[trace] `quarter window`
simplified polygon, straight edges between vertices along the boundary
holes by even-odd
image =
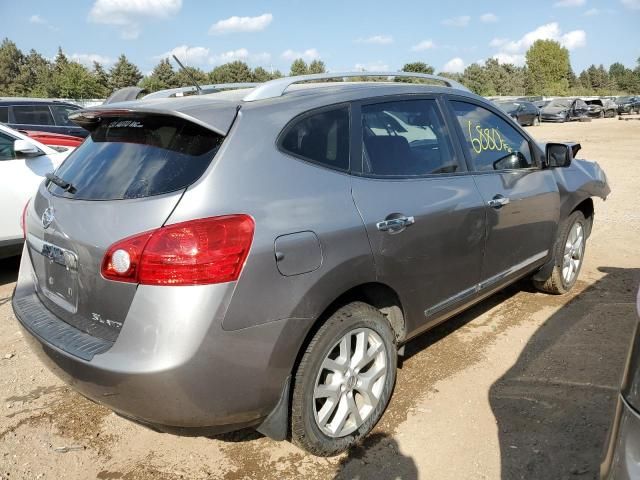
[[[434,100],[410,100],[362,106],[363,156],[363,173],[378,176],[421,176],[433,174],[452,173],[458,171],[458,166],[452,155],[441,116]]]
[[[8,107],[0,107],[0,123],[8,123]]]
[[[332,110],[323,111],[304,117],[287,130],[281,141],[281,148],[291,154],[333,169],[345,170],[349,169],[349,111],[347,107],[343,107]]]
[[[60,126],[74,126],[73,122],[70,121],[68,117],[70,113],[71,113],[80,109],[77,107],[66,105],[52,105],[51,109],[55,118],[56,124]]]
[[[48,106],[38,106],[14,106],[13,111],[16,124],[31,125],[54,125],[54,121]]]
[[[530,146],[526,138],[507,122],[497,115],[482,107],[469,103],[457,101],[451,101],[452,106],[466,140],[465,146],[470,155],[475,170],[480,171],[531,168],[533,164]]]

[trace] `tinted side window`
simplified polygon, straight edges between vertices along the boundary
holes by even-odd
[[[8,123],[8,107],[0,107],[0,123]]]
[[[464,135],[466,142],[465,146],[471,157],[474,169],[478,171],[530,168],[534,166],[530,146],[526,138],[520,134],[517,130],[499,116],[484,108],[473,104],[453,100],[451,103]]]
[[[1,132],[0,133],[0,161],[5,160],[11,160],[16,158],[14,147],[14,138]]]
[[[349,166],[349,111],[347,107],[341,107],[334,110],[319,112],[305,117],[293,124],[285,133],[280,144],[282,149],[292,154],[334,169],[347,170]]]
[[[18,124],[47,125],[54,125],[54,121],[48,106],[14,106],[13,110],[15,121]]]
[[[433,174],[454,172],[459,168],[453,157],[445,132],[444,125],[434,100],[410,100],[362,106],[363,153],[363,172],[379,176],[419,176]]]
[[[60,126],[75,126],[75,124],[68,119],[69,114],[79,109],[80,108],[67,105],[52,105],[51,109],[55,118],[56,124]]]

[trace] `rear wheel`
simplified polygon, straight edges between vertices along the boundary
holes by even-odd
[[[534,280],[534,284],[539,290],[553,294],[563,294],[568,292],[572,288],[576,281],[582,265],[586,243],[587,222],[582,212],[576,211],[571,214],[563,225],[558,233],[558,238],[555,245],[555,264],[548,278],[544,280]]]
[[[393,332],[386,318],[376,309],[362,302],[354,302],[339,309],[323,324],[313,337],[303,355],[294,378],[291,411],[291,437],[295,444],[315,455],[328,456],[336,455],[358,442],[373,429],[387,407],[395,384],[397,357]]]

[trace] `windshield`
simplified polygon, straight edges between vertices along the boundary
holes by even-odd
[[[66,189],[50,182],[48,188],[53,194],[81,200],[115,200],[145,197],[167,193],[185,188],[199,178],[210,163],[222,141],[221,136],[205,128],[175,117],[157,115],[135,116],[104,118],[92,131],[90,135],[67,159],[54,174],[72,187]]]
[[[571,102],[570,100],[564,99],[557,99],[550,101],[546,108],[566,108],[566,109],[570,108]]]
[[[517,110],[520,105],[520,103],[512,102],[496,102],[498,107],[504,111],[507,112]]]

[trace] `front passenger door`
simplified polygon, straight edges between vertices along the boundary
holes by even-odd
[[[559,217],[560,199],[557,184],[551,170],[540,168],[530,140],[501,116],[478,103],[465,99],[454,99],[449,102],[459,127],[458,131],[476,183],[485,203],[487,223],[487,237],[483,262],[481,288],[494,287],[523,272],[542,264],[551,256]]]

